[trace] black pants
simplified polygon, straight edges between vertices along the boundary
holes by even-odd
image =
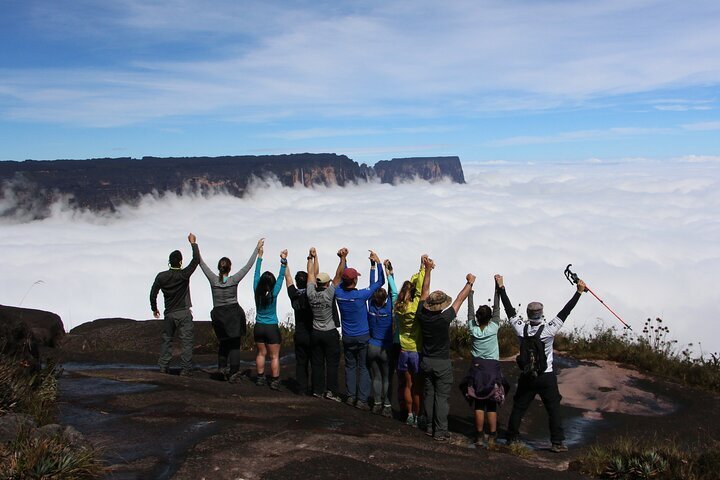
[[[219,341],[218,362],[218,368],[225,368],[229,363],[230,375],[231,375],[239,371],[240,361],[240,356],[241,338],[226,338]]]
[[[565,439],[560,412],[560,404],[562,397],[559,392],[556,376],[554,372],[540,374],[537,378],[521,376],[518,383],[518,387],[513,399],[514,401],[507,431],[507,440],[515,440],[519,434],[519,428],[523,417],[536,395],[539,395],[548,414],[551,439],[551,443],[560,443]]]
[[[339,335],[336,329],[326,331],[313,330],[311,337],[311,357],[313,394],[322,394],[329,390],[337,395],[338,391],[338,372],[340,357],[340,350]]]
[[[298,384],[298,393],[303,394],[307,394],[310,380],[309,374],[310,372],[311,348],[311,336],[310,332],[296,329],[294,337],[294,343],[296,362],[296,380]]]

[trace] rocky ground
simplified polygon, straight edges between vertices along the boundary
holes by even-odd
[[[160,337],[136,333],[138,347],[127,344],[115,351],[109,342],[96,349],[72,331],[65,342],[70,347],[61,354],[66,371],[61,381],[60,421],[81,431],[90,440],[103,447],[112,479],[158,478],[194,479],[199,478],[255,479],[260,478],[466,478],[469,473],[496,478],[582,478],[568,469],[569,462],[596,441],[606,442],[618,436],[696,439],[718,429],[720,405],[716,396],[645,376],[609,362],[583,362],[562,357],[558,360],[565,424],[570,452],[556,455],[548,451],[547,417],[538,399],[523,422],[523,435],[532,451],[523,459],[502,448],[492,451],[472,447],[473,424],[472,412],[456,388],[451,399],[450,428],[454,436],[449,443],[439,443],[403,423],[395,404],[397,418],[387,419],[334,402],[295,394],[292,390],[293,358],[290,351],[283,351],[283,386],[279,392],[254,385],[249,378],[237,385],[211,379],[211,375],[199,369],[194,378],[160,374],[155,366]],[[100,325],[85,327],[85,337],[105,338]],[[509,399],[499,412],[500,426],[506,425],[512,403]],[[197,354],[194,361],[210,368],[215,358],[210,354]],[[456,384],[467,369],[467,361],[455,360]],[[508,360],[502,366],[513,384],[516,367]],[[126,323],[116,323],[114,328],[129,328]],[[145,323],[137,328],[151,329],[155,326]],[[249,362],[253,355],[248,351],[243,358]]]

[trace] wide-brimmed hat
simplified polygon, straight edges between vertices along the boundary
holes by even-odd
[[[448,307],[452,302],[451,297],[439,290],[433,292],[429,295],[425,301],[424,306],[427,310],[435,312],[436,311],[441,311]]]
[[[323,284],[329,283],[331,280],[330,276],[326,273],[322,272],[317,275],[317,282]]]

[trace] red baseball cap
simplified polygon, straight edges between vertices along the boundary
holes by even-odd
[[[360,274],[356,269],[352,268],[347,268],[343,271],[342,275],[342,279],[344,280],[351,281],[357,278]]]

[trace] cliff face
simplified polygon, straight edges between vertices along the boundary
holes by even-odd
[[[70,204],[95,211],[112,210],[119,204],[136,202],[141,195],[157,192],[172,192],[180,194],[189,190],[203,194],[216,190],[224,190],[235,196],[242,196],[253,178],[274,176],[285,186],[344,185],[351,183],[365,182],[377,177],[385,184],[418,177],[430,181],[448,177],[454,182],[465,183],[459,157],[407,158],[379,162],[374,168],[359,164],[342,154],[290,154],[292,155],[160,158],[154,157],[48,161],[0,162],[0,198],[6,200],[0,206],[0,215],[7,216],[30,211],[35,218],[47,215],[47,207],[63,195],[71,197]]]

